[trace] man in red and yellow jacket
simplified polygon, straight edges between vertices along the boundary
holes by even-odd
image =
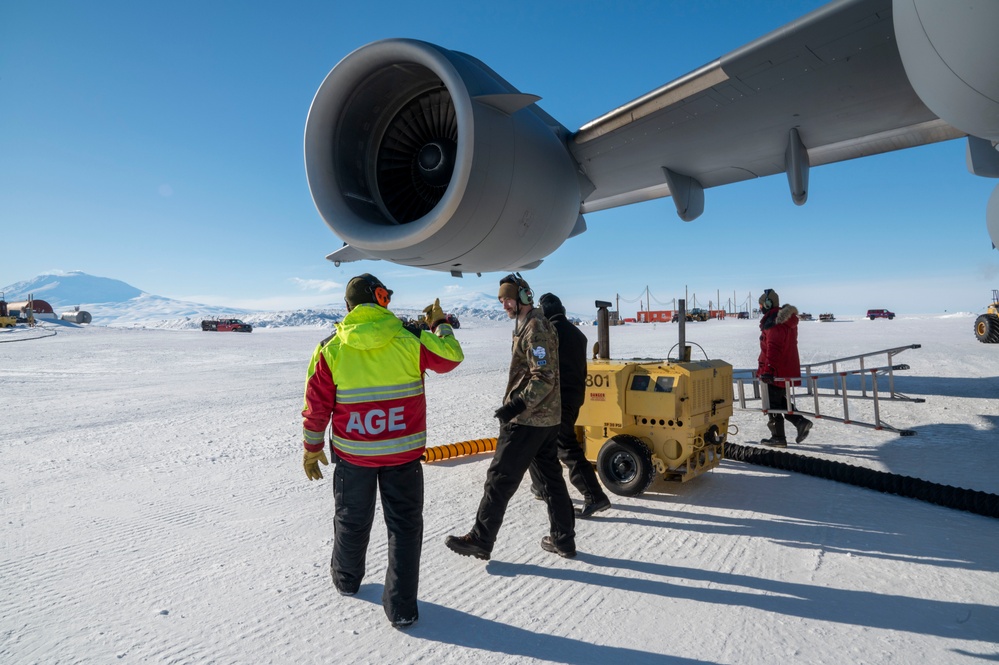
[[[375,511],[376,494],[380,494],[388,533],[388,565],[382,598],[384,610],[393,626],[404,629],[418,619],[417,596],[423,533],[423,472],[420,460],[426,445],[426,403],[423,380],[425,371],[449,372],[463,360],[463,352],[437,301],[424,311],[432,332],[408,328],[386,308],[392,294],[376,277],[366,273],[350,280],[344,293],[348,312],[334,334],[319,344],[308,367],[303,413],[304,467],[309,480],[323,478],[319,464],[326,464],[324,433],[329,425],[334,460],[334,544],[331,562],[332,580],[340,595],[355,595],[364,576],[366,551]]]

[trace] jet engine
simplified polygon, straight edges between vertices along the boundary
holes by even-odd
[[[309,188],[320,215],[345,246],[326,257],[336,262],[370,258],[456,274],[533,268],[571,236],[586,229],[579,211],[585,181],[564,144],[568,131],[535,105],[538,97],[519,92],[485,65],[470,56],[416,40],[390,39],[369,44],[349,54],[331,70],[314,97],[307,119],[305,135],[305,162]]]
[[[907,76],[914,90],[931,111],[955,127],[974,136],[999,142],[999,77],[996,73],[996,64],[999,60],[999,41],[995,34],[999,21],[999,4],[992,0],[968,0],[958,3],[943,3],[936,0],[893,0],[894,24],[898,47]]]
[[[929,0],[893,0],[894,26],[901,58],[912,87],[931,111],[958,129],[971,135],[968,148],[968,162],[970,171],[983,177],[999,177],[999,77],[996,73],[996,64],[999,60],[999,39],[994,35],[999,22],[999,4],[993,0],[968,0],[958,3]],[[987,228],[994,247],[999,247],[999,186],[996,186],[987,207]]]

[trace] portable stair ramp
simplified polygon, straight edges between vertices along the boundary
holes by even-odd
[[[762,413],[795,413],[850,425],[895,432],[902,436],[916,435],[916,430],[898,429],[881,420],[880,405],[883,401],[924,403],[924,399],[905,396],[895,390],[894,372],[910,369],[909,365],[895,363],[895,356],[908,349],[918,349],[921,345],[915,344],[821,362],[802,365],[802,377],[791,379],[778,378],[774,380],[798,381],[800,385],[796,386],[786,383],[788,410],[771,409],[767,391],[762,389],[756,370],[733,370],[738,408],[749,411],[755,408],[746,404],[760,400]],[[850,403],[855,400],[864,400],[873,402],[873,423],[854,421],[850,415]],[[821,408],[831,400],[835,400],[842,408],[842,417],[826,415]],[[794,404],[809,403],[814,404],[812,412],[794,408]],[[751,388],[751,395],[747,396],[747,386]]]

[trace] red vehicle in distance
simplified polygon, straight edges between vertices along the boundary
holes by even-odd
[[[252,326],[237,319],[210,319],[201,321],[202,331],[237,332],[252,332]]]
[[[890,311],[886,309],[869,309],[867,312],[867,316],[870,320],[874,320],[877,318],[886,318],[891,320],[895,317],[895,313]]]

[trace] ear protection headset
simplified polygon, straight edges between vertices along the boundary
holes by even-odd
[[[391,299],[392,291],[388,290],[377,278],[367,273],[365,273],[355,278],[363,281],[366,287],[367,292],[372,296],[374,302],[382,307],[387,307]]]
[[[503,278],[499,283],[511,283],[518,287],[518,300],[521,304],[528,305],[533,305],[533,292],[527,282],[522,277],[519,272],[512,273]]]
[[[759,302],[762,307],[767,310],[771,309],[773,306],[773,302],[772,298],[773,290],[771,289],[766,289],[760,298]]]
[[[375,278],[365,279],[367,283],[376,303],[382,307],[387,307],[391,299],[391,292]]]

